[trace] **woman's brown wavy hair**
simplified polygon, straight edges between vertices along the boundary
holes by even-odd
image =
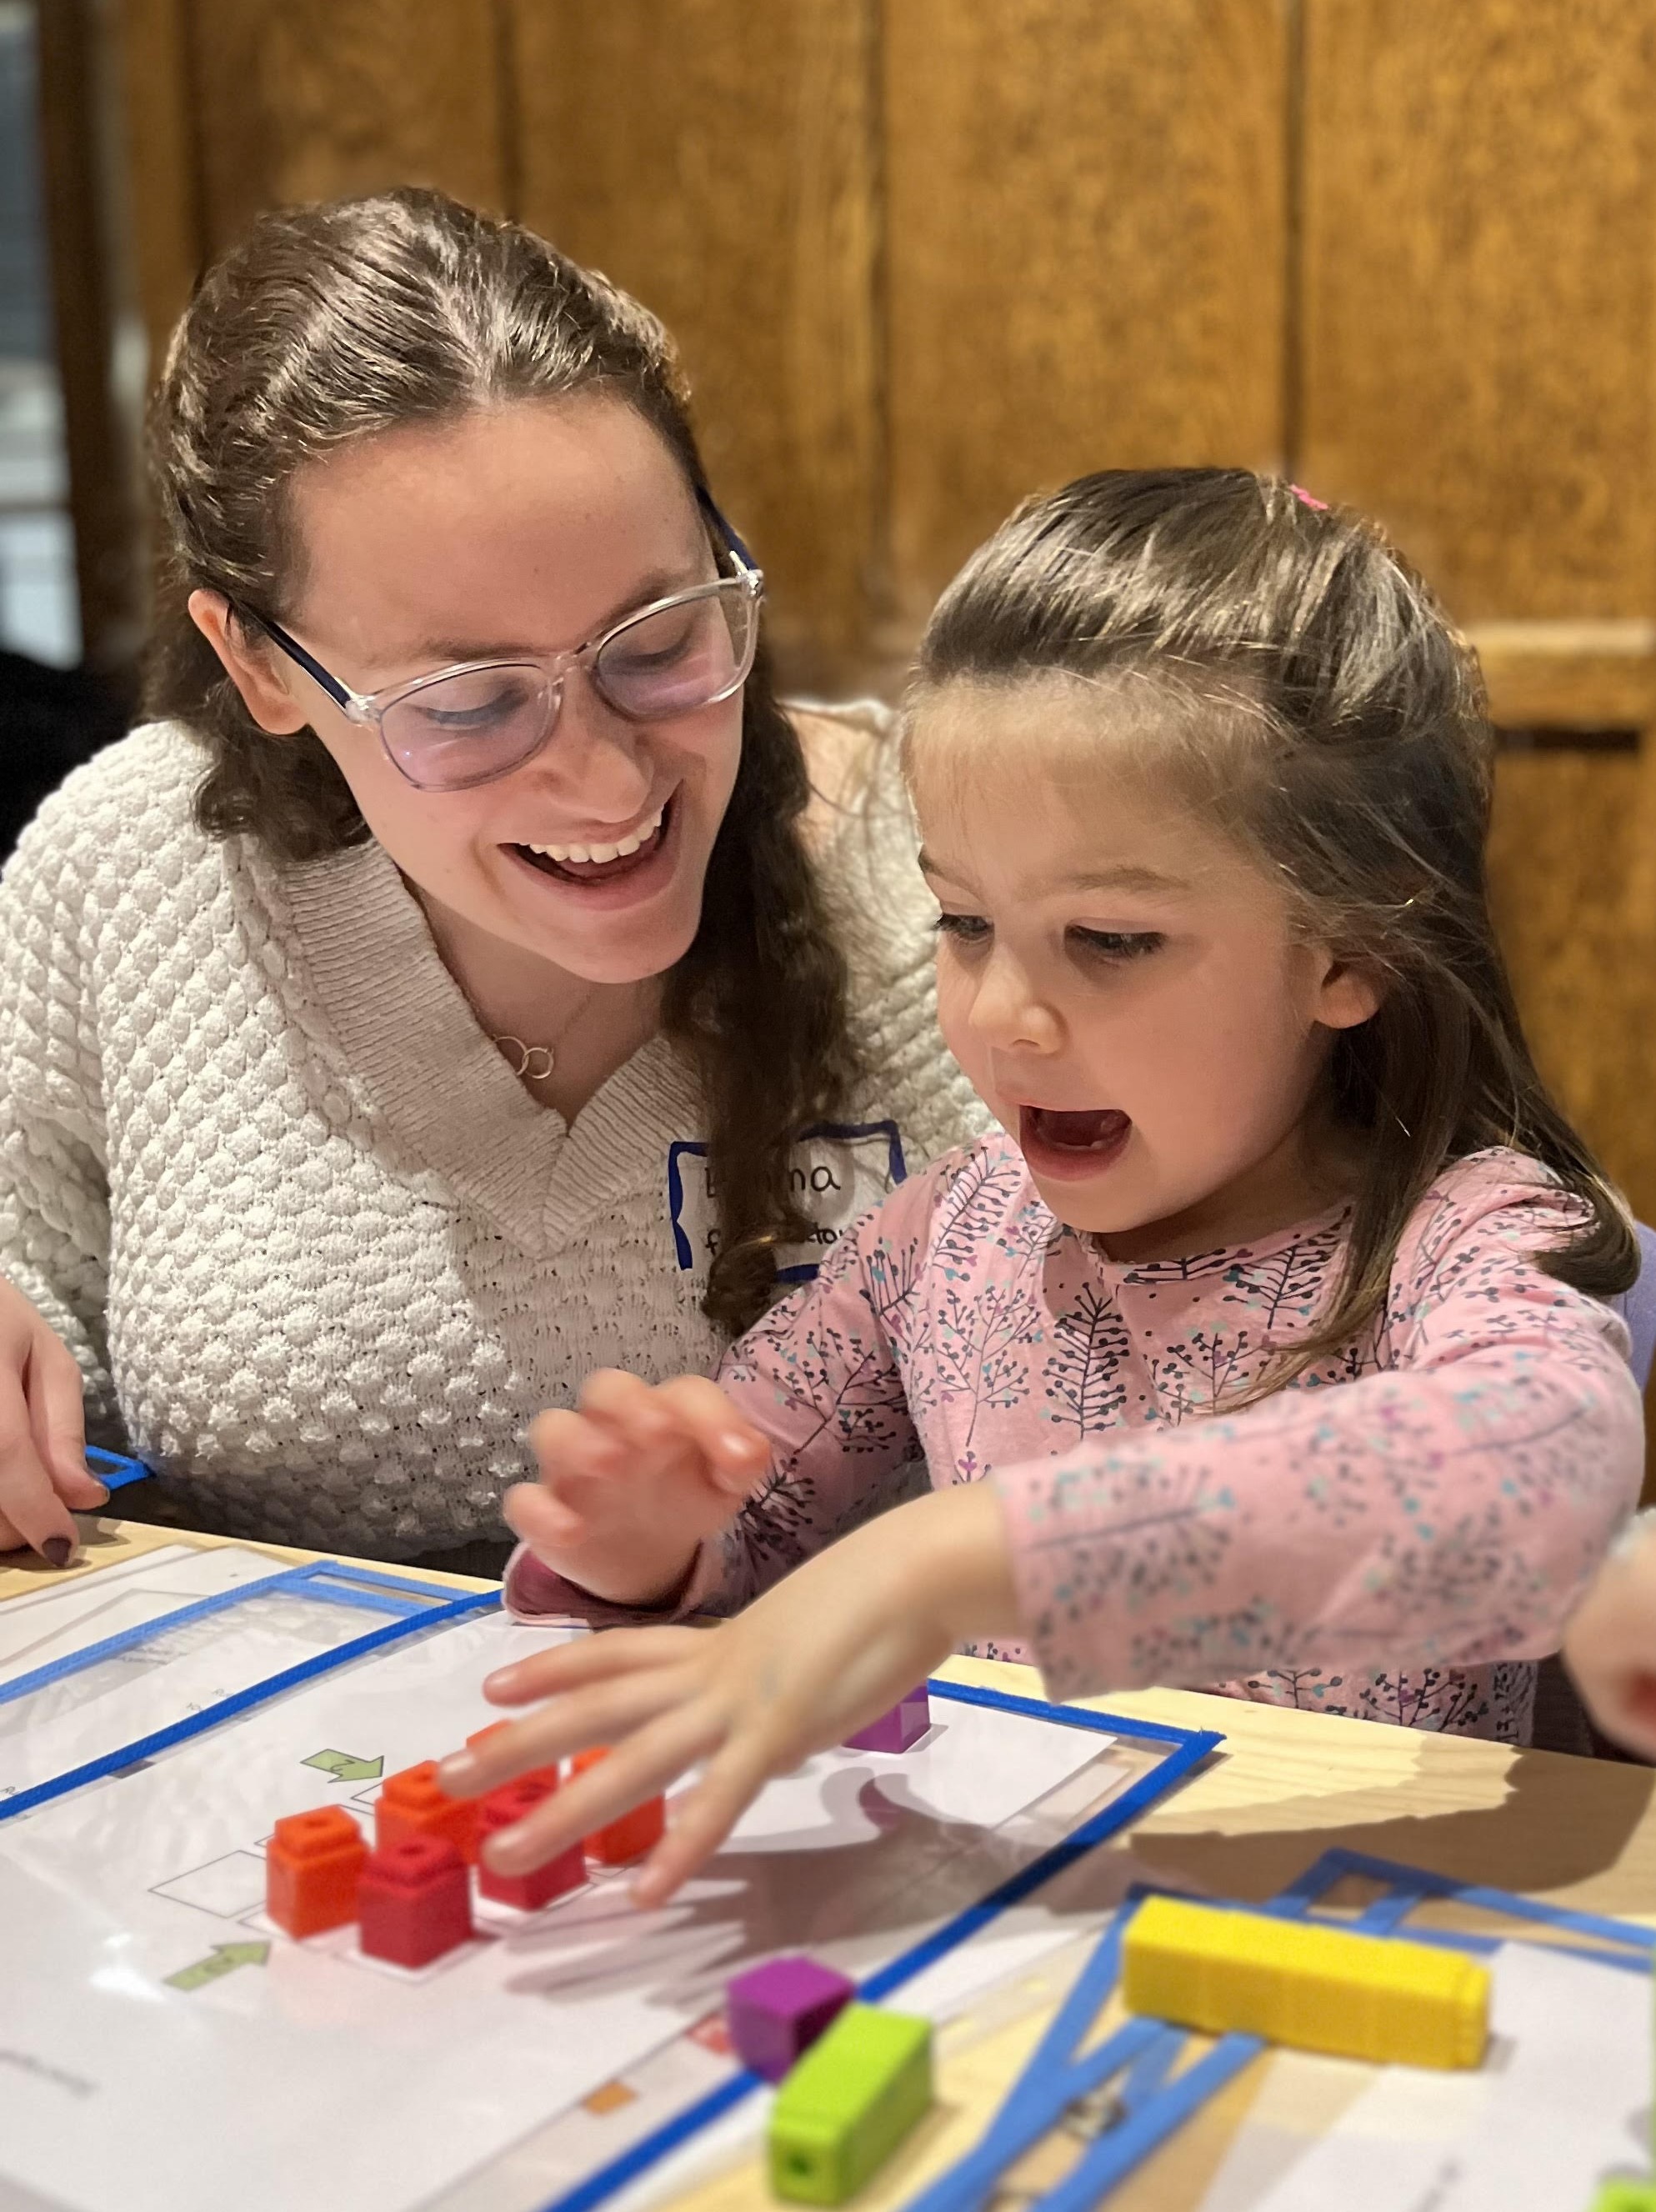
[[[1329,1310],[1263,1379],[1273,1390],[1362,1334],[1383,1311],[1398,1243],[1409,1218],[1447,1164],[1488,1146],[1508,1146],[1544,1164],[1582,1206],[1577,1233],[1537,1256],[1554,1278],[1601,1297],[1629,1288],[1639,1270],[1635,1236],[1625,1206],[1542,1083],[1526,1042],[1489,911],[1484,865],[1495,745],[1477,663],[1426,587],[1370,524],[1350,512],[1315,507],[1287,483],[1236,469],[1102,471],[1024,505],[970,560],[938,603],[921,647],[914,703],[950,684],[1000,684],[1064,675],[1085,681],[1157,786],[1199,807],[1291,892],[1305,933],[1378,978],[1380,1009],[1361,1026],[1335,1033],[1328,1069],[1328,1106],[1362,1139],[1346,1262]]]
[[[149,711],[186,724],[209,756],[195,810],[209,835],[252,836],[280,860],[314,859],[368,837],[345,780],[311,731],[276,742],[258,728],[185,608],[198,586],[279,620],[289,611],[300,567],[288,495],[296,471],[348,443],[410,423],[436,423],[500,401],[603,391],[634,406],[659,434],[696,492],[707,487],[669,336],[641,306],[521,227],[497,222],[434,191],[401,191],[268,214],[208,274],[174,332],[151,412],[149,459],[162,526],[162,577],[147,693]],[[762,1312],[775,1286],[774,1248],[810,1233],[787,1183],[790,1148],[801,1128],[840,1113],[853,1074],[845,969],[801,836],[810,787],[798,740],[778,703],[763,647],[744,690],[741,767],[711,858],[698,936],[664,983],[663,1027],[694,1062],[704,1089],[719,1239],[704,1310],[733,1334]]]

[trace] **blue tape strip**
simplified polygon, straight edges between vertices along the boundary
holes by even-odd
[[[204,1710],[47,1782],[0,1800],[0,1824],[78,1789],[147,1760],[318,1677],[416,1633],[500,1605],[500,1592],[492,1589],[460,1595],[442,1607],[391,1622],[343,1645],[310,1657]]]
[[[1184,2048],[1187,2039],[1182,2030],[1168,2027],[1132,2066],[1121,2093],[1124,2109],[1131,2112],[1162,2091],[1174,2063]]]
[[[979,2145],[905,2207],[903,2212],[979,2212],[996,2192],[1005,2168],[1040,2142],[1061,2119],[1068,2108],[1125,2069],[1146,2063],[1162,2044],[1171,2042],[1176,2051],[1185,2039],[1161,2021],[1149,2017],[1130,2020],[1083,2060],[1042,2075],[1028,2067],[1017,2087]]]
[[[417,1596],[435,1601],[446,1602],[456,1594],[453,1586],[419,1579],[414,1577],[383,1573],[351,1563],[324,1559],[314,1563],[311,1570],[317,1578]]]
[[[192,1622],[219,1614],[258,1596],[268,1595],[274,1590],[291,1589],[308,1580],[310,1568],[299,1565],[184,1605],[149,1620],[63,1656],[0,1686],[0,1705],[13,1702],[58,1681],[114,1658]]]
[[[588,2212],[645,2172],[648,2168],[725,2114],[765,2083],[759,2075],[742,2070],[553,2202],[545,2212]]]
[[[1224,1741],[1221,1733],[1198,1731],[1070,1705],[1057,1704],[975,1686],[933,1679],[927,1680],[928,1693],[956,1701],[1017,1713],[1022,1716],[1109,1734],[1135,1736],[1177,1747],[1185,1745],[1202,1734],[1211,1747]]]
[[[1516,1919],[1625,1946],[1648,1957],[1656,1950],[1656,1931],[1623,1920],[1556,1905],[1338,1847],[1325,1853],[1295,1884],[1318,1898],[1347,1875],[1356,1875],[1409,1893],[1410,1905],[1427,1898],[1451,1899]],[[1423,1931],[1409,1929],[1411,1937]]]
[[[1129,1824],[1210,1755],[1224,1738],[1212,1732],[1190,1733],[1169,1755],[1068,1837],[1000,1884],[983,1899],[955,1916],[943,1927],[869,1978],[860,1992],[867,2002],[878,2002]],[[1036,1702],[1009,1699],[1021,1707]],[[1056,1712],[1066,1708],[1036,1709]]]
[[[429,1615],[434,1610],[431,1601],[420,1596],[399,1597],[379,1589],[342,1587],[322,1577],[312,1577],[303,1585],[303,1595],[308,1599],[343,1607],[403,1617],[417,1614]]]
[[[1134,1820],[1210,1755],[1224,1739],[1218,1732],[1183,1730],[1157,1723],[1138,1723],[964,1685],[931,1681],[928,1692],[1103,1733],[1134,1735],[1172,1745],[1169,1755],[1062,1842],[1042,1853],[1026,1868],[864,1983],[858,1992],[865,2002],[877,2002]],[[542,2212],[588,2212],[608,2199],[763,2086],[759,2076],[743,2071],[691,2106],[543,2208]]]
[[[1092,2208],[1209,2099],[1255,2059],[1265,2047],[1262,2038],[1234,2034],[1223,2037],[1205,2056],[1161,2094],[1096,2140],[1059,2185],[1037,2200],[1033,2212],[1092,2212]]]
[[[140,1461],[100,1448],[88,1446],[84,1449],[83,1454],[88,1470],[112,1492],[151,1477],[153,1470]]]

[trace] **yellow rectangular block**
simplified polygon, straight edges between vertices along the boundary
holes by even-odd
[[[1476,2066],[1487,2041],[1490,1978],[1487,1969],[1462,1954],[1399,1940],[1156,1896],[1138,1907],[1128,1926],[1123,1946],[1123,1998],[1129,2009],[1210,2033],[1245,2032],[1295,2048],[1373,2061],[1447,2069]]]

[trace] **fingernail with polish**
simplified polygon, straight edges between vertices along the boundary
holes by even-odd
[[[61,1571],[68,1565],[75,1549],[73,1539],[59,1535],[45,1540],[39,1547],[41,1554],[54,1569]]]

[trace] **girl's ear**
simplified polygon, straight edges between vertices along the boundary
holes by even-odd
[[[272,736],[292,735],[307,726],[311,716],[292,695],[273,662],[272,651],[262,639],[255,641],[221,592],[199,588],[190,594],[186,605],[189,616],[213,648],[237,690],[253,721]]]
[[[1315,1018],[1319,1024],[1331,1029],[1347,1029],[1361,1025],[1376,1013],[1385,995],[1379,978],[1371,969],[1352,963],[1338,961],[1330,953],[1319,989]]]

